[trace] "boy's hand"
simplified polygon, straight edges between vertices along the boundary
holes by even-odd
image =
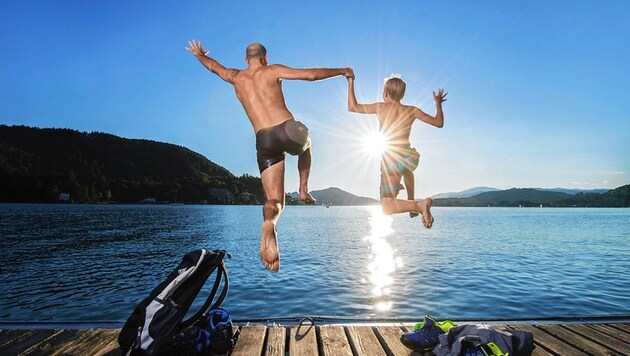
[[[190,51],[193,55],[198,56],[204,56],[206,55],[211,51],[207,50],[203,50],[201,41],[197,42],[193,39],[193,40],[188,42],[189,47],[185,47],[186,50]]]
[[[348,80],[354,80],[355,76],[353,70],[349,67],[347,67],[345,72],[344,75]]]
[[[443,89],[439,89],[437,95],[434,90],[433,93],[434,99],[436,103],[437,104],[441,104],[441,103],[446,101],[447,100],[446,97],[448,93],[444,92],[444,90]]]

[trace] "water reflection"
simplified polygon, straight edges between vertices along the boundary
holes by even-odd
[[[386,238],[394,233],[392,226],[392,217],[382,213],[381,208],[378,206],[369,209],[370,216],[369,220],[370,230],[370,234],[363,239],[370,245],[371,252],[370,257],[370,262],[367,267],[369,272],[368,279],[373,286],[372,291],[375,309],[379,311],[386,311],[392,309],[392,303],[390,298],[391,288],[394,282],[393,274],[397,268],[402,266],[402,260],[395,256],[395,251],[389,243]]]

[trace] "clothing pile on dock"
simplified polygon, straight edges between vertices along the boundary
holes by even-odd
[[[516,330],[500,330],[484,325],[464,325],[458,326],[448,320],[440,322],[426,314],[424,321],[415,325],[413,331],[405,333],[401,336],[401,342],[406,346],[416,351],[425,352],[431,351],[438,356],[477,356],[481,355],[492,356],[530,356],[534,348],[533,336],[531,332]]]

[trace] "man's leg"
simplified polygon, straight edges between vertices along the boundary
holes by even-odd
[[[311,146],[298,156],[298,167],[300,179],[300,183],[299,192],[300,196],[299,199],[307,204],[315,204],[316,200],[311,196],[308,190],[308,180],[309,178],[312,160],[311,151]]]
[[[277,272],[280,267],[280,258],[277,239],[276,225],[277,221],[285,206],[284,180],[285,162],[281,161],[264,170],[261,174],[261,179],[266,199],[263,209],[263,215],[264,221],[262,227],[262,232],[260,250],[260,255],[263,265],[272,272]]]
[[[408,172],[410,173],[406,173],[403,177],[404,184],[407,192],[408,200],[413,201],[415,200],[414,194],[415,192],[415,180],[413,172]],[[418,213],[414,212],[409,212],[410,217],[413,218],[418,216]]]

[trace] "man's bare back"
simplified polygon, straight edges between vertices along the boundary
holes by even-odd
[[[233,83],[237,97],[243,106],[248,117],[253,126],[255,133],[261,129],[274,126],[291,118],[292,115],[286,106],[282,90],[282,84],[276,64],[271,66],[260,66],[240,71],[234,76]]]

